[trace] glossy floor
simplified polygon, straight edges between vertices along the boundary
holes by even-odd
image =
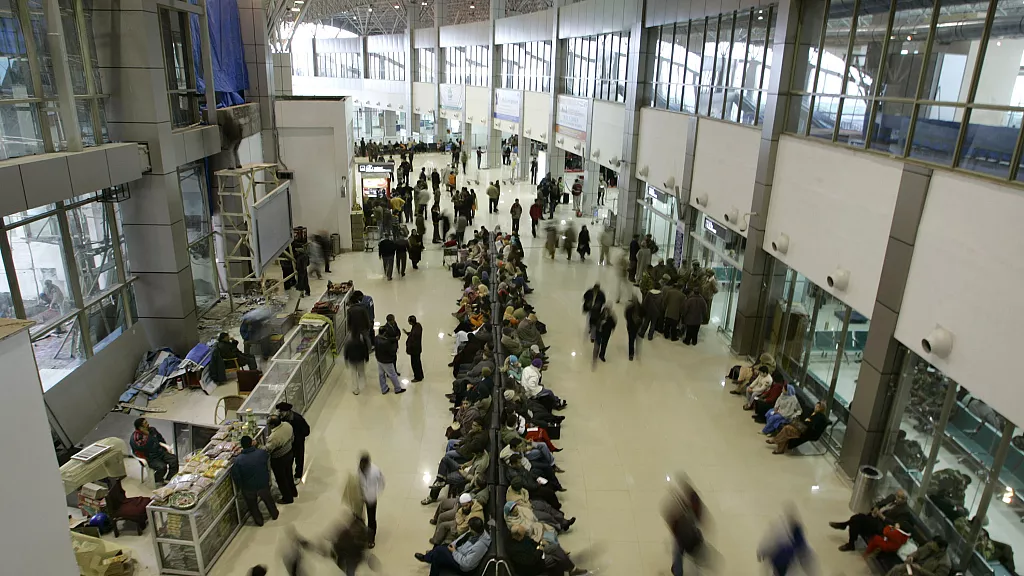
[[[721,376],[736,362],[714,330],[704,330],[696,348],[658,338],[643,344],[638,360],[627,361],[624,325],[615,333],[605,362],[592,369],[589,342],[585,340],[580,304],[582,292],[599,278],[614,295],[614,268],[596,265],[598,230],[593,230],[594,257],[581,264],[576,253],[569,264],[562,253],[553,261],[542,256],[541,243],[530,238],[528,216],[523,229],[533,293],[530,300],[550,330],[545,337],[553,360],[544,382],[570,402],[558,462],[564,469],[564,510],[580,520],[560,541],[586,567],[608,576],[669,574],[669,539],[658,509],[670,479],[683,472],[689,475],[707,502],[712,521],[706,531],[708,541],[725,557],[716,573],[733,575],[764,574],[755,557],[758,544],[780,516],[785,502],[795,502],[803,518],[824,575],[869,573],[859,556],[837,552],[842,536],[826,527],[826,521],[847,517],[850,491],[830,458],[814,456],[774,456],[736,397],[726,393]],[[314,430],[307,446],[308,474],[296,503],[282,507],[281,518],[262,527],[245,526],[212,571],[216,576],[243,575],[253,564],[266,563],[274,575],[283,574],[279,546],[290,528],[312,538],[325,533],[340,517],[343,480],[355,468],[361,451],[369,451],[388,479],[378,512],[380,528],[375,553],[382,565],[380,573],[390,576],[426,574],[427,569],[413,559],[413,552],[427,550],[432,508],[419,505],[444,450],[443,432],[450,419],[444,394],[450,391],[451,314],[461,285],[442,266],[440,249],[430,247],[420,268],[390,282],[383,278],[376,253],[345,254],[332,262],[332,279],[352,279],[374,299],[378,320],[391,312],[403,325],[407,316],[414,313],[424,325],[424,364],[427,378],[402,396],[380,394],[373,377],[362,394],[355,396],[349,390],[349,374],[339,361],[326,394],[308,415]],[[481,200],[477,223],[509,225],[507,213],[514,194],[503,193],[500,216],[488,216]],[[317,563],[310,576],[339,573],[325,563]],[[400,356],[402,377],[412,377],[407,356]],[[144,541],[139,548],[150,555],[147,564],[152,565],[152,546]],[[520,198],[533,198],[532,187],[522,186]],[[439,161],[440,157],[417,157],[417,171],[422,160]],[[569,210],[562,206],[558,217],[569,218]]]

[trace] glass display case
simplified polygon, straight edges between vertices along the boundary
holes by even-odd
[[[292,361],[299,362],[299,366],[303,405],[308,406],[312,404],[329,375],[334,365],[334,356],[331,339],[332,335],[331,327],[325,323],[320,323],[303,320],[295,330],[291,333],[275,356],[275,360]],[[296,402],[289,400],[294,405],[299,406]]]
[[[195,506],[187,511],[168,506],[148,505],[147,510],[154,535],[157,562],[160,574],[192,576],[205,576],[210,573],[212,567],[242,525],[246,512],[229,474],[223,474],[217,480],[217,484],[207,491]]]
[[[300,397],[295,402],[297,394],[301,396],[301,390],[296,394],[296,389],[301,389],[301,377],[299,373],[300,362],[287,360],[274,360],[260,381],[237,412],[239,419],[243,419],[250,410],[256,417],[258,422],[265,423],[270,414],[274,413],[276,404],[286,400],[294,405],[301,412],[305,405]]]

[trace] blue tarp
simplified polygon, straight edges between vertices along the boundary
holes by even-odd
[[[207,13],[212,53],[213,73],[218,108],[245,103],[244,92],[249,89],[249,81],[240,29],[239,12],[236,0],[210,0],[207,4]],[[193,56],[196,70],[202,70],[200,47],[201,43],[198,16],[193,15],[191,19],[191,28],[194,50]],[[205,92],[205,69],[202,74],[197,75],[197,88],[200,93]]]

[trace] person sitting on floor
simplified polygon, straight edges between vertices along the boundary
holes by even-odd
[[[586,570],[576,566],[570,558],[567,552],[561,547],[554,528],[537,520],[531,509],[514,501],[510,501],[505,504],[503,511],[505,521],[510,530],[514,532],[520,532],[542,549],[544,554],[545,564],[550,573],[563,573],[568,571],[571,576],[586,574]]]
[[[528,398],[536,401],[545,406],[549,411],[563,409],[567,407],[567,402],[559,398],[549,389],[543,387],[542,382],[541,369],[543,365],[543,361],[539,358],[535,358],[530,365],[524,368],[521,384]]]
[[[819,438],[831,421],[825,413],[826,403],[818,401],[811,415],[801,421],[797,421],[786,425],[772,438],[765,441],[776,446],[773,454],[783,454],[788,448],[790,442],[803,438]]]
[[[848,530],[848,542],[839,547],[839,551],[853,551],[858,537],[868,541],[875,536],[882,536],[886,527],[901,525],[907,529],[913,526],[913,514],[908,503],[908,494],[902,489],[876,502],[869,514],[855,514],[843,522],[829,522],[829,526],[837,530]]]
[[[472,494],[467,492],[460,495],[457,501],[457,505],[452,514],[440,513],[437,518],[435,533],[429,541],[434,545],[446,544],[450,543],[469,530],[469,521],[473,518],[484,519],[483,507],[481,502]],[[485,500],[489,498],[489,491],[486,487],[480,493]]]

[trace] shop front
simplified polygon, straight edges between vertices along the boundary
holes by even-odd
[[[362,210],[365,214],[368,210],[367,203],[377,199],[390,197],[392,180],[395,167],[394,163],[361,163],[357,165],[360,178]]]
[[[1018,495],[1024,488],[1024,440],[1015,424],[914,353],[901,347],[903,360],[883,456],[880,461],[886,473],[884,491],[890,492],[900,488],[907,490],[922,529],[946,538],[954,565],[969,575],[1016,574],[1012,550],[1024,548],[1024,504]]]
[[[762,352],[771,352],[789,382],[797,385],[804,404],[811,405],[818,401],[825,402],[833,423],[822,438],[828,450],[838,456],[844,440],[850,407],[856,388],[863,351],[871,321],[867,317],[816,285],[803,275],[773,259],[767,290],[770,295],[763,332]]]
[[[672,195],[663,192],[651,186],[647,186],[644,196],[636,201],[639,205],[637,223],[637,232],[642,236],[650,234],[658,248],[656,252],[652,254],[652,264],[661,259],[673,258],[677,244],[677,228],[681,227],[677,215],[677,199]]]
[[[742,265],[746,239],[703,213],[698,213],[695,227],[690,233],[689,241],[691,246],[686,259],[698,262],[703,268],[710,269],[714,272],[719,289],[711,301],[710,324],[727,337],[732,335],[742,273]],[[682,246],[677,246],[676,264],[681,267],[690,265],[682,258]]]

